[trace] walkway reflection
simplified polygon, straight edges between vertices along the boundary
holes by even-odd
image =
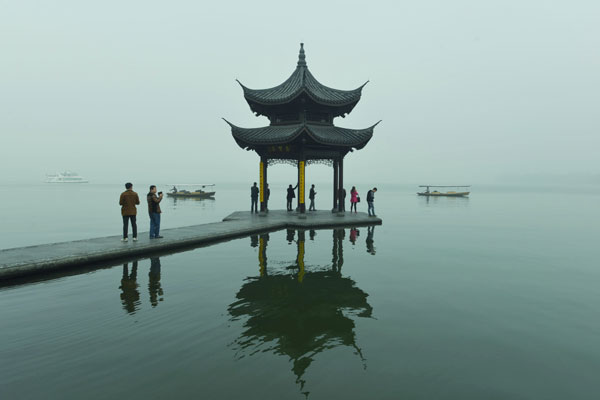
[[[356,342],[354,319],[358,317],[371,317],[373,308],[367,302],[368,294],[356,287],[352,279],[342,276],[341,271],[344,262],[343,251],[344,229],[334,229],[333,233],[332,260],[330,265],[305,265],[305,230],[288,230],[286,237],[291,244],[297,234],[295,262],[284,267],[278,262],[269,270],[267,260],[268,233],[259,237],[258,252],[259,276],[249,278],[236,295],[237,300],[228,307],[228,311],[233,319],[243,318],[245,322],[242,334],[233,344],[239,357],[265,351],[287,356],[293,363],[292,370],[302,391],[305,383],[303,376],[317,355],[326,350],[341,346],[350,347],[365,362],[361,350]],[[314,237],[314,232],[309,232],[309,237]],[[251,245],[256,241],[251,238]]]

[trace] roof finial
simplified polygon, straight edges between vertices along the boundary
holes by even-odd
[[[305,54],[303,46],[305,44],[301,43],[300,44],[300,48],[298,60],[298,67],[306,67],[307,65],[305,59]]]

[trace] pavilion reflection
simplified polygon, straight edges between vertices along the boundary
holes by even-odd
[[[305,230],[287,231],[286,237],[288,241],[297,235],[295,261],[283,263],[271,262],[274,266],[268,269],[267,246],[270,238],[268,234],[258,236],[258,254],[259,276],[249,277],[236,295],[237,300],[227,308],[232,319],[245,318],[243,333],[232,343],[239,357],[265,351],[289,357],[296,380],[302,390],[305,383],[303,376],[317,355],[325,350],[346,345],[365,362],[356,340],[354,317],[372,317],[372,308],[367,301],[368,294],[357,287],[352,279],[342,276],[341,272],[344,262],[343,251],[344,229],[334,229],[333,234],[331,263],[315,265],[305,265]],[[314,237],[314,232],[309,232],[309,237]],[[251,244],[256,242],[251,238]]]

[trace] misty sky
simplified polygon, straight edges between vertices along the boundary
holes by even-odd
[[[269,124],[265,117],[256,118],[251,112],[235,79],[254,89],[278,85],[294,71],[300,41],[304,42],[309,69],[324,85],[350,90],[369,80],[358,105],[348,117],[334,120],[341,127],[365,128],[382,119],[367,147],[346,157],[346,182],[379,182],[457,184],[492,182],[502,177],[540,174],[599,174],[600,122],[600,1],[463,1],[433,0],[415,1],[164,1],[0,0],[0,181],[41,181],[46,173],[72,168],[94,182],[241,182],[258,180],[258,156],[238,148],[221,116],[240,126],[253,127]],[[307,181],[330,182],[332,170],[320,165],[307,169]],[[295,180],[295,169],[281,164],[269,170],[270,180]]]

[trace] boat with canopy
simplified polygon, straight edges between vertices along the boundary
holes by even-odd
[[[216,192],[214,191],[206,191],[202,189],[211,188],[215,186],[215,184],[173,184],[171,190],[167,194],[168,197],[181,198],[189,198],[204,199],[213,198]],[[193,190],[181,189],[181,187],[188,188],[195,188],[200,187],[200,189]]]
[[[470,185],[420,185],[421,188],[425,188],[425,190],[421,192],[417,192],[418,196],[437,197],[467,197],[470,193],[469,189],[463,189],[466,188],[470,188]],[[445,192],[435,189],[436,188],[447,188]],[[448,189],[454,189],[452,190],[447,190]],[[434,190],[429,189],[434,188]]]

